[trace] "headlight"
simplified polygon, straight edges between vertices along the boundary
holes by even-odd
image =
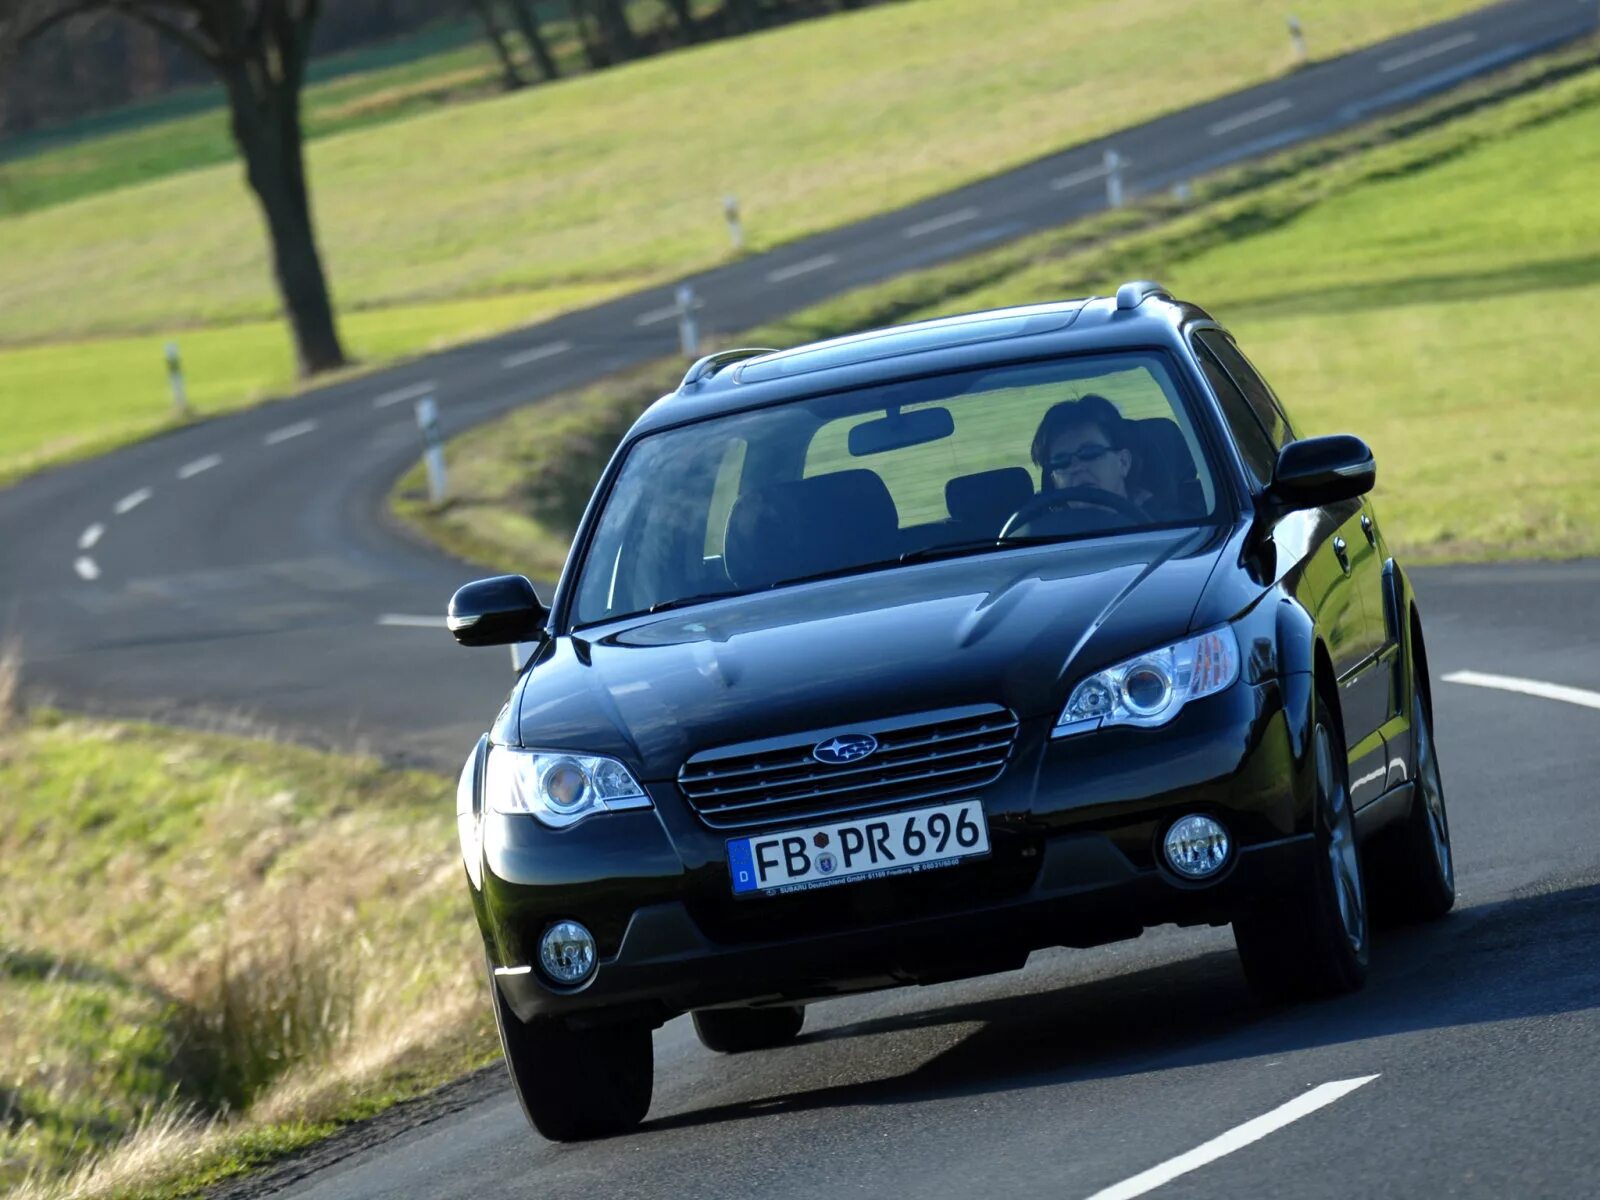
[[[1084,679],[1076,686],[1051,735],[1058,737],[1112,725],[1159,726],[1171,720],[1187,701],[1225,689],[1238,678],[1239,654],[1235,634],[1225,626],[1192,639],[1143,654]]]
[[[652,807],[650,799],[628,770],[616,759],[559,752],[515,750],[498,746],[490,748],[485,775],[485,803],[492,811],[504,814],[531,814],[552,828],[566,828],[598,812]]]
[[[456,802],[458,833],[464,864],[473,888],[481,888],[481,822],[474,798],[479,750],[475,748],[467,760],[458,781]]]

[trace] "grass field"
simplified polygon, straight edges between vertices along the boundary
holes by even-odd
[[[785,345],[866,325],[1107,290],[1125,278],[1155,277],[1206,306],[1234,329],[1308,433],[1349,430],[1369,439],[1380,463],[1376,496],[1390,540],[1409,562],[1600,554],[1600,352],[1586,332],[1591,304],[1600,301],[1600,224],[1594,220],[1594,183],[1600,176],[1600,69],[1583,72],[1395,139],[1379,129],[1360,154],[1303,151],[1258,173],[1279,178],[1202,205],[1141,231],[1095,239],[1080,227],[828,302],[774,328],[747,332],[729,342]],[[611,444],[648,399],[675,385],[679,364],[665,363],[575,395],[561,396],[463,436],[450,452],[456,497],[441,511],[429,511],[412,476],[396,485],[396,506],[405,518],[464,557],[549,579],[560,566],[573,523]],[[1594,62],[1593,47],[1574,52],[1572,64]]]
[[[455,849],[450,782],[432,775],[393,771],[368,760],[234,738],[42,713],[25,716],[0,711],[0,1137],[0,1190],[31,1197],[64,1196],[73,1166],[135,1136],[72,1195],[163,1196],[314,1140],[338,1125],[493,1058],[494,1041],[483,994],[481,959]]]
[[[1060,147],[1284,72],[1290,55],[1281,16],[1250,0],[914,0],[704,46],[544,87],[319,137],[309,148],[321,242],[354,352],[372,361],[423,349],[468,330],[499,328],[711,265],[731,254],[719,206],[725,192],[740,195],[752,248],[761,249],[937,192]],[[274,348],[276,310],[261,223],[234,162],[222,162],[0,219],[0,417],[28,410],[28,435],[0,453],[0,477],[147,431],[164,419],[160,343],[210,328],[221,367],[190,372],[204,412],[291,387],[292,358]],[[1297,9],[1321,57],[1471,8],[1475,0],[1312,0]],[[52,168],[71,175],[74,155],[106,158],[109,178],[124,170],[115,141],[62,148]],[[334,83],[324,116],[338,108]]]

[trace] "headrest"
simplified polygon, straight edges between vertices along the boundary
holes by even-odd
[[[759,487],[738,497],[730,513],[724,551],[725,569],[740,588],[762,587],[784,579],[890,557],[899,531],[897,508],[881,478],[869,469],[853,469]]]
[[[1169,486],[1186,483],[1198,479],[1196,467],[1187,443],[1179,426],[1171,418],[1157,417],[1127,422],[1138,442],[1134,447],[1136,464],[1134,469],[1144,471],[1167,481]],[[1148,476],[1142,481],[1149,487]]]
[[[948,481],[945,488],[946,505],[950,515],[956,522],[979,524],[1003,519],[1023,506],[1034,494],[1033,478],[1027,469],[1020,467],[1009,467],[959,476]]]

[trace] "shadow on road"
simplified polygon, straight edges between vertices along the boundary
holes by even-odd
[[[1398,1034],[1600,1008],[1600,958],[1592,949],[1600,921],[1600,883],[1586,882],[1458,912],[1436,925],[1390,931],[1375,942],[1372,974],[1365,990],[1355,996],[1282,1010],[1264,1009],[1252,1001],[1232,952],[1215,952],[1094,982],[1037,993],[970,1002],[862,1022],[803,1038],[798,1046],[975,1023],[981,1027],[907,1073],[865,1082],[835,1085],[709,1107],[648,1122],[644,1134],[831,1107],[894,1104],[1136,1074],[1147,1071],[1277,1054]]]

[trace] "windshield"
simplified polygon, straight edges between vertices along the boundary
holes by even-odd
[[[646,436],[633,446],[611,489],[577,576],[571,623],[581,625],[710,597],[762,590],[810,578],[897,565],[909,559],[983,551],[1009,540],[1063,539],[1209,518],[1216,510],[1216,491],[1204,451],[1165,359],[1157,353],[1123,353],[986,369],[809,398],[716,418]]]

